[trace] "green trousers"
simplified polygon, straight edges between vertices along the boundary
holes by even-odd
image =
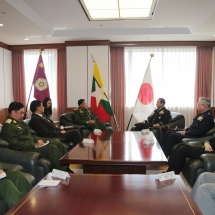
[[[7,175],[6,178],[0,179],[0,195],[4,200],[8,206],[10,208],[16,204],[32,187],[30,183],[28,181],[23,173],[18,171],[12,171],[10,172],[6,172]]]
[[[43,156],[49,159],[51,162],[54,168],[60,170],[64,171],[68,169],[68,166],[61,166],[60,163],[60,158],[64,155],[65,149],[63,145],[60,141],[56,140],[52,141],[47,145],[43,147],[37,148],[34,150],[40,153]]]

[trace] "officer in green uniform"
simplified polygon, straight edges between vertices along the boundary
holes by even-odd
[[[5,170],[6,176],[5,178],[0,179],[0,195],[4,200],[8,206],[10,208],[18,202],[32,187],[22,172],[18,171],[9,171]],[[3,173],[4,171],[0,163],[0,173]]]
[[[54,168],[57,169],[65,171],[66,170],[70,171],[68,170],[70,169],[66,166],[61,166],[60,163],[60,159],[64,154],[64,148],[63,144],[59,141],[51,141],[51,143],[46,145],[45,144],[41,138],[32,135],[29,131],[27,124],[23,122],[23,118],[25,113],[24,105],[22,103],[16,102],[12,102],[9,106],[8,110],[9,114],[9,115],[4,124],[1,132],[2,136],[5,140],[9,142],[10,147],[15,150],[24,151],[33,151],[38,152],[43,156],[47,158],[51,161]]]
[[[74,109],[74,119],[77,124],[84,125],[89,129],[92,130],[97,129],[106,130],[106,128],[105,124],[98,120],[96,116],[89,110],[87,109],[87,105],[85,100],[83,99],[79,99],[78,102],[79,107],[76,109]]]

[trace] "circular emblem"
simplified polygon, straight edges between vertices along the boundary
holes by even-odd
[[[35,86],[37,90],[42,91],[48,88],[48,83],[46,79],[42,78],[38,78],[36,82],[35,81]]]
[[[143,83],[141,86],[140,91],[138,97],[138,98],[143,105],[147,105],[151,103],[153,101],[154,97],[153,90],[152,86],[148,83]]]

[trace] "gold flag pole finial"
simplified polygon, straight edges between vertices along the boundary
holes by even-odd
[[[43,50],[44,52],[44,48],[42,46],[40,49],[40,56],[42,53]]]
[[[91,52],[91,57],[93,61],[94,62],[95,62],[94,58]]]
[[[152,59],[154,57],[154,53],[151,53],[150,56]]]

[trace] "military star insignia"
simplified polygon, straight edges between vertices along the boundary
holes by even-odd
[[[108,101],[106,96],[105,95],[105,91],[104,87],[102,87],[100,88],[97,83],[96,81],[95,86],[95,90],[96,91],[92,92],[91,96],[94,97],[96,97],[96,100],[97,108],[99,104],[101,99]]]

